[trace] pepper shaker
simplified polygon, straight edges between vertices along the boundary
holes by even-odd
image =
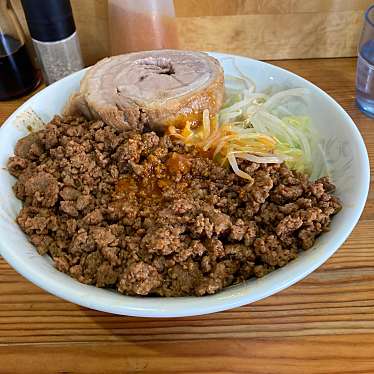
[[[70,0],[21,0],[34,47],[42,70],[45,82],[50,84],[66,76],[83,68],[83,64],[80,47],[73,16]]]

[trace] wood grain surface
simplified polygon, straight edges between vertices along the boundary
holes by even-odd
[[[177,22],[181,46],[184,49],[232,52],[266,60],[278,59],[356,56],[359,36],[363,22],[363,13],[373,1],[369,0],[221,0],[174,0],[177,16]],[[107,0],[71,0],[85,63],[89,65],[108,55],[109,48],[107,10]],[[25,23],[19,0],[12,0],[26,29]]]
[[[284,291],[259,302],[236,309],[205,316],[171,319],[146,319],[116,316],[82,308],[48,294],[21,277],[2,260],[0,260],[0,373],[44,374],[59,373],[250,373],[258,374],[271,373],[279,374],[332,373],[340,374],[374,373],[374,193],[371,187],[367,205],[359,223],[347,241],[329,261],[302,281]],[[354,103],[355,58],[272,62],[310,80],[332,95],[352,116],[365,139],[370,159],[374,161],[374,121],[359,112]],[[25,99],[0,103],[0,124],[21,102]]]

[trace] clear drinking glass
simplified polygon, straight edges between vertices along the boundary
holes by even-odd
[[[363,113],[374,118],[374,4],[365,12],[365,19],[358,50],[357,74],[356,77],[356,101],[358,106]]]

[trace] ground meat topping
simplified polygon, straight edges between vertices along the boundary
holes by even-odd
[[[80,117],[55,117],[45,128],[22,139],[17,143],[14,156],[9,159],[8,171],[17,178],[14,188],[15,195],[24,202],[16,221],[42,255],[50,255],[57,269],[87,284],[115,289],[129,295],[148,295],[175,296],[212,294],[226,287],[254,277],[261,277],[293,260],[301,250],[309,249],[320,234],[328,230],[332,216],[342,208],[339,200],[330,194],[336,189],[327,176],[311,183],[305,175],[290,170],[284,165],[261,165],[239,159],[239,167],[253,177],[253,183],[240,178],[228,169],[219,166],[195,149],[152,132],[133,132],[109,126],[100,121],[90,122]]]

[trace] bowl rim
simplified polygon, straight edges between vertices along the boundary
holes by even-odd
[[[106,305],[92,297],[82,298],[78,292],[74,292],[74,286],[62,284],[55,280],[51,281],[45,274],[36,271],[33,267],[30,267],[8,246],[0,240],[0,252],[4,259],[19,273],[30,281],[51,294],[84,307],[110,313],[122,315],[142,317],[176,317],[193,316],[212,313],[230,309],[260,300],[276,293],[294,284],[311,273],[333,255],[348,237],[356,225],[362,213],[367,199],[370,182],[370,166],[366,147],[363,139],[353,120],[343,108],[328,94],[313,83],[298,75],[280,67],[243,56],[213,52],[208,53],[217,59],[229,58],[236,58],[283,72],[288,76],[302,81],[306,86],[311,86],[343,116],[346,125],[350,127],[352,135],[359,148],[361,160],[362,173],[361,190],[348,226],[335,242],[329,243],[328,248],[324,253],[316,258],[312,264],[292,277],[285,279],[271,287],[262,287],[261,291],[254,293],[245,292],[232,298],[223,296],[219,297],[223,293],[201,297],[190,296],[186,297],[161,298],[153,297],[146,298],[130,296],[122,296],[124,301],[131,299],[133,305],[126,305],[126,302],[113,305]],[[13,122],[19,114],[26,110],[33,102],[38,101],[39,97],[58,86],[61,82],[73,79],[89,68],[85,68],[41,90],[16,109],[0,128],[0,136],[6,125]],[[142,305],[145,300],[152,301],[149,306]],[[100,289],[100,291],[107,293],[109,291]]]

